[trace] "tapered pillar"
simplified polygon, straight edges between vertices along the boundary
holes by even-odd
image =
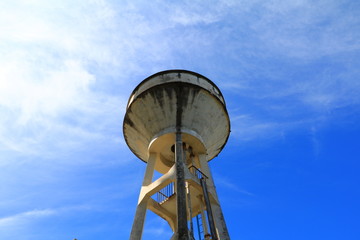
[[[130,237],[130,240],[141,240],[142,236],[145,219],[146,215],[148,200],[148,198],[144,198],[145,187],[149,185],[152,181],[154,171],[154,167],[157,155],[156,153],[150,153],[149,156],[148,163],[146,169],[140,194],[134,220]]]
[[[199,155],[199,160],[201,168],[201,169],[208,178],[206,181],[208,192],[212,193],[212,196],[215,198],[216,202],[211,202],[212,215],[214,216],[215,227],[218,235],[219,240],[230,240],[230,238],[225,221],[220,204],[216,191],[215,185],[212,176],[206,157],[206,155],[202,154],[204,155]]]

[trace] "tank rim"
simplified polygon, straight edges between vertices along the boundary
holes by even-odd
[[[213,81],[206,77],[196,72],[188,70],[182,69],[169,69],[171,70],[166,70],[158,72],[146,78],[137,85],[131,93],[127,103],[127,107],[128,107],[132,96],[135,94],[142,85],[151,79],[159,75],[161,75],[169,73],[187,73],[192,74],[198,77],[200,77],[204,79],[210,83],[211,85],[217,89],[224,102],[225,107],[226,105],[226,103],[223,95],[220,89],[219,88]]]

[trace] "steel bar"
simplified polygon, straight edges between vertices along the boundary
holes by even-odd
[[[201,180],[200,178],[201,185],[203,190],[204,198],[206,206],[208,220],[210,231],[212,238],[212,240],[218,240],[217,236],[216,231],[214,220],[211,208],[211,205],[207,189],[206,182],[203,177]]]

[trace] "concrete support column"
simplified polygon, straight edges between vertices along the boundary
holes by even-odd
[[[146,215],[148,199],[143,199],[142,197],[144,194],[144,187],[148,186],[152,181],[153,176],[154,172],[154,168],[157,156],[157,154],[155,153],[151,153],[150,152],[149,157],[147,164],[146,170],[143,181],[142,188],[140,192],[139,200],[135,215],[134,221],[132,227],[130,238],[130,240],[141,240],[142,236],[145,219]]]
[[[175,155],[176,177],[176,191],[177,215],[178,219],[177,224],[177,232],[178,240],[187,240],[189,239],[187,223],[187,213],[186,202],[185,179],[185,174],[184,167],[185,169],[184,158],[183,144],[182,140],[181,133],[182,132],[178,131],[176,132]]]
[[[219,239],[222,240],[230,240],[230,238],[222,211],[220,204],[215,203],[211,203],[211,206],[215,222],[215,225]],[[208,191],[213,193],[213,197],[219,202],[211,172],[206,157],[206,155],[202,154],[204,155],[199,155],[199,159],[201,170],[208,178],[206,181]]]

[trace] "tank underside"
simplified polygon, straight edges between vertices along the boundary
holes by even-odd
[[[179,70],[179,73],[174,70],[159,74],[149,78],[146,82],[139,85],[130,98],[124,121],[123,130],[126,142],[135,155],[144,161],[147,161],[151,143],[158,139],[157,143],[162,142],[163,147],[160,151],[171,153],[170,149],[174,142],[172,141],[173,135],[177,130],[188,136],[193,136],[184,138],[185,142],[188,140],[194,142],[192,147],[202,148],[206,152],[208,160],[214,158],[223,148],[228,138],[230,130],[229,118],[226,109],[224,101],[220,92],[214,84],[205,78],[199,80],[199,76],[187,71]],[[164,155],[164,162],[174,157],[170,154]],[[159,141],[161,137],[164,141]]]

